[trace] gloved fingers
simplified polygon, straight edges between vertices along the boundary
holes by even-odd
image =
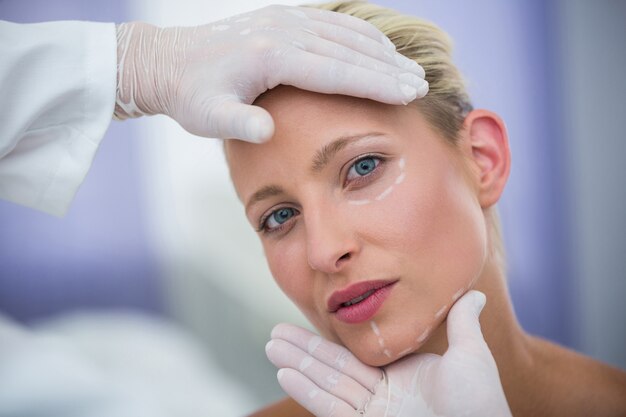
[[[269,360],[278,368],[287,368],[296,369],[310,380],[321,389],[351,405],[353,408],[357,409],[364,406],[373,393],[348,376],[337,370],[328,366],[310,355],[298,347],[286,341],[279,339],[275,339],[266,344],[266,353]],[[380,377],[382,380],[382,372],[380,372]]]
[[[341,43],[321,38],[306,32],[300,32],[292,42],[293,46],[314,54],[338,60],[348,64],[370,69],[383,74],[393,75],[397,78],[401,74],[405,73],[415,75],[415,82],[420,85],[422,84],[424,73],[423,69],[416,63],[400,54],[394,52],[391,56],[371,56],[376,54],[374,51],[363,48],[360,50],[346,46]]]
[[[271,85],[285,84],[308,90],[329,94],[341,94],[370,99],[389,104],[406,104],[417,98],[423,97],[428,91],[428,83],[416,75],[408,72],[401,74],[396,78],[392,75],[349,64],[339,60],[310,53],[293,48],[298,53],[287,53],[282,56],[282,62],[278,65],[279,73],[275,75],[275,81]]]
[[[447,331],[449,346],[451,348],[472,349],[478,347],[479,349],[487,346],[481,331],[479,319],[480,314],[486,302],[486,296],[481,292],[473,290],[463,295],[451,308],[448,314],[447,321]]]
[[[290,368],[283,368],[278,371],[277,375],[279,384],[286,393],[306,409],[317,417],[326,417],[337,416],[346,417],[357,416],[356,409],[344,401],[321,389],[313,382],[300,372]]]
[[[238,139],[254,143],[259,143],[267,141],[272,137],[274,130],[274,123],[270,114],[263,108],[243,103],[233,96],[223,99],[213,99],[206,110],[204,117],[200,119],[206,122],[206,124],[195,129],[200,131],[190,131],[195,134],[208,137],[215,137],[225,139]]]
[[[323,53],[323,55],[340,59],[350,63],[359,64],[359,60],[354,57],[360,58],[361,54],[379,61],[381,61],[393,66],[394,68],[415,73],[421,78],[425,78],[425,73],[422,67],[412,60],[397,52],[393,52],[386,48],[381,48],[380,42],[374,40],[362,34],[341,26],[333,25],[325,22],[311,21],[306,23],[305,32],[315,37],[316,41],[324,39],[330,42],[335,48],[331,49],[331,53]],[[321,51],[307,48],[308,51],[318,53]],[[350,55],[345,55],[345,51],[351,51]],[[312,42],[314,46],[319,46],[314,42]]]
[[[343,13],[331,12],[326,10],[303,7],[300,7],[296,10],[302,11],[311,19],[328,23],[344,27],[352,30],[379,42],[390,50],[395,52],[395,46],[380,30],[368,22],[359,18]]]
[[[366,365],[361,362],[349,351],[345,348],[334,343],[328,341],[317,335],[297,326],[283,323],[274,327],[271,334],[272,339],[281,339],[290,343],[298,347],[316,359],[330,367],[353,379],[370,392],[374,392],[376,386],[379,382],[381,378],[381,373],[380,369]]]

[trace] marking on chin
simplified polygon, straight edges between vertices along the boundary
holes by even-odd
[[[409,354],[413,352],[414,348],[408,348],[402,351],[398,354],[398,357],[402,357]]]
[[[389,358],[393,357],[392,356],[392,355],[389,349],[384,349],[383,352],[383,354]]]

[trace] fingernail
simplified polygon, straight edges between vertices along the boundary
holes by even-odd
[[[417,93],[417,89],[411,86],[405,84],[401,86],[401,90],[404,96],[405,100],[405,104],[412,101],[416,98]]]
[[[280,381],[283,376],[284,372],[284,369],[279,369],[277,373],[277,379]]]
[[[399,80],[411,86],[415,87],[415,90],[423,86],[424,80],[416,75],[411,73],[404,73],[398,76]]]
[[[481,313],[486,303],[486,295],[480,291],[476,291],[476,294],[474,295],[474,299],[476,315],[479,316]]]
[[[417,97],[422,98],[427,94],[429,90],[429,86],[428,82],[424,81],[423,85],[419,88],[417,90]]]
[[[420,68],[420,66],[414,61],[410,59],[399,53],[396,53],[396,54],[395,58],[398,65],[403,68],[410,71],[415,71],[415,70]]]
[[[274,342],[275,341],[271,340],[266,344],[265,349],[266,353],[269,352],[269,351],[274,343]]]
[[[383,42],[390,50],[394,51],[396,50],[396,46],[395,45],[388,37],[383,35]]]
[[[263,143],[270,139],[270,138],[273,133],[273,126],[269,125],[265,121],[258,117],[251,117],[247,122],[246,127],[247,137],[250,142],[257,143]]]

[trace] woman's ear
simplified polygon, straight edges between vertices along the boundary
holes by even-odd
[[[464,123],[465,143],[473,169],[478,175],[476,181],[479,200],[482,208],[487,208],[493,205],[499,200],[509,175],[511,162],[507,131],[503,121],[495,113],[480,109],[471,111],[466,117]]]

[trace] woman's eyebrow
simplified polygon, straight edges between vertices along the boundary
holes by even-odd
[[[325,145],[315,153],[310,169],[311,173],[317,173],[323,170],[324,168],[332,159],[337,153],[348,145],[370,137],[378,136],[382,136],[384,133],[376,132],[367,132],[369,133],[358,134],[356,135],[342,136]]]
[[[246,204],[245,207],[246,212],[248,212],[249,208],[253,205],[267,198],[284,193],[284,191],[282,187],[274,185],[269,185],[263,187],[255,192],[250,198]]]

